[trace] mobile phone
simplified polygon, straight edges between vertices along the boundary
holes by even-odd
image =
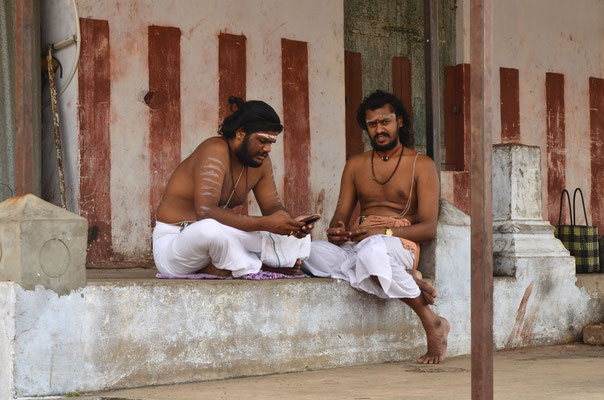
[[[318,214],[314,214],[300,220],[300,222],[302,222],[306,225],[312,224],[313,223],[319,220],[322,217]]]

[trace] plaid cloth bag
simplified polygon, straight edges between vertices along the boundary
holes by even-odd
[[[600,272],[604,272],[604,235],[601,235],[599,238],[599,244],[600,268]]]
[[[576,188],[573,197],[573,203],[572,210],[570,210],[570,196],[566,188],[562,192],[560,203],[560,209],[558,225],[555,230],[555,235],[570,252],[571,256],[575,257],[577,273],[591,273],[600,271],[598,233],[598,226],[588,226],[587,218],[584,200],[582,192],[580,188]],[[585,226],[580,225],[576,225],[576,206],[575,202],[577,193],[581,194],[581,200],[583,205],[585,220]],[[563,205],[565,194],[568,200],[570,217],[570,225],[560,225]]]

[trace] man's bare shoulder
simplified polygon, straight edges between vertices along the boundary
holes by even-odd
[[[205,153],[212,152],[226,152],[228,155],[228,146],[226,142],[223,137],[219,136],[214,136],[207,139],[200,143],[194,151],[195,154],[201,152]]]
[[[345,169],[352,172],[357,168],[364,166],[366,162],[370,159],[372,152],[371,150],[364,152],[353,156],[346,161],[346,164]]]
[[[423,154],[418,153],[417,157],[416,168],[416,176],[436,173],[436,166],[433,160],[429,157]]]
[[[229,154],[228,146],[223,137],[215,136],[207,139],[198,145],[187,159],[188,162],[196,165],[198,162],[202,162],[212,158],[218,159],[219,161],[224,162],[228,160]]]

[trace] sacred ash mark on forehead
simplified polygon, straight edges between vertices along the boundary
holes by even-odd
[[[263,132],[255,132],[258,136],[265,139],[270,141],[271,143],[275,143],[277,140],[277,135],[267,133]]]

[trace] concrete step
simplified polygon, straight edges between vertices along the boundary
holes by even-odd
[[[425,336],[419,320],[409,308],[398,300],[385,301],[353,289],[346,282],[330,279],[308,278],[265,281],[161,280],[152,278],[154,271],[140,271],[128,278],[118,271],[91,271],[87,286],[62,296],[41,287],[32,292],[10,282],[0,282],[0,303],[10,314],[6,319],[7,332],[0,332],[0,342],[3,346],[2,364],[15,367],[6,373],[13,381],[2,382],[20,397],[199,381],[415,359],[425,352]]]
[[[412,362],[425,352],[425,336],[418,317],[399,300],[383,300],[351,288],[347,282],[320,278],[288,279],[267,281],[159,280],[154,278],[155,270],[127,270],[88,270],[88,284],[63,296],[39,286],[34,290],[27,290],[12,282],[0,282],[0,372],[0,400],[32,396],[58,395],[71,392],[84,392],[325,369],[357,365],[406,361]],[[568,279],[550,283],[532,276],[494,277],[494,340],[496,349],[579,341],[582,327],[599,315],[601,298],[592,296]],[[470,308],[469,281],[452,272],[434,281],[440,294],[433,309],[451,322],[448,357],[470,352]]]

